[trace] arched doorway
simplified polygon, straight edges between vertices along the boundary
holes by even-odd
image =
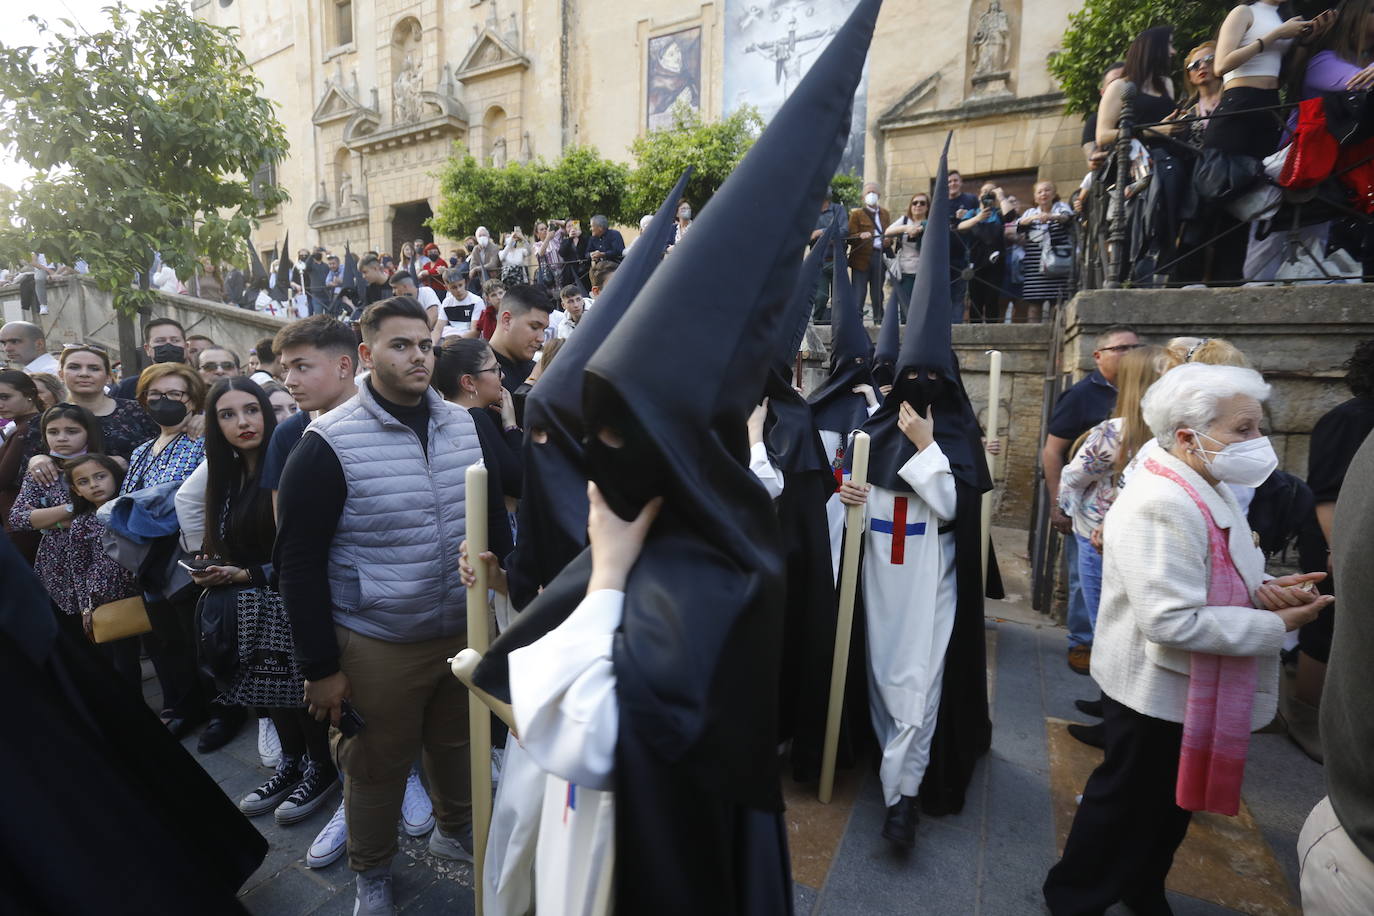
[[[422,238],[426,244],[434,240],[433,231],[424,223],[434,215],[430,203],[426,200],[395,205],[391,226],[391,253],[398,255],[404,242]]]

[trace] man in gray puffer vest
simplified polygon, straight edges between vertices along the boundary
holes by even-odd
[[[397,297],[370,305],[360,321],[364,339],[358,353],[371,374],[352,399],[313,421],[288,458],[279,487],[276,559],[280,589],[291,620],[310,713],[338,725],[346,701],[366,723],[354,736],[336,736],[335,752],[344,774],[349,864],[357,874],[357,914],[393,913],[390,862],[397,850],[396,826],[412,761],[420,749],[438,825],[429,843],[434,854],[471,861],[467,695],[444,661],[466,646],[465,592],[458,573],[458,551],[465,532],[465,471],[483,456],[469,412],[444,401],[429,387],[435,361],[426,311],[413,298]],[[500,492],[489,494],[492,526],[507,524]]]

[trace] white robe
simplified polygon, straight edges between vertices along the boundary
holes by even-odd
[[[523,750],[544,775],[535,856],[535,900],[550,901],[545,911],[571,915],[609,913],[614,861],[614,755],[619,731],[612,652],[613,639],[623,613],[624,592],[600,590],[590,593],[563,623],[530,645],[512,652],[509,659],[512,705]],[[508,770],[503,772],[501,789],[507,788]],[[535,781],[522,776],[522,785],[532,787]],[[509,899],[518,901],[515,884]],[[501,896],[484,894],[484,901]],[[527,797],[541,798],[536,790]]]
[[[838,586],[839,570],[845,525],[846,509],[836,492],[827,500],[826,509],[832,557],[832,577]],[[818,431],[825,454],[832,463],[832,468],[843,465],[847,452],[841,450],[841,443],[848,443],[852,432],[843,433],[823,429]],[[877,411],[878,406],[870,406],[865,409],[870,417]],[[843,479],[848,480],[852,474],[846,469],[843,473]]]
[[[938,712],[945,655],[953,627],[956,600],[955,533],[938,534],[938,527],[955,519],[957,498],[951,467],[938,445],[933,444],[906,461],[898,473],[914,492],[897,492],[873,486],[865,507],[864,601],[869,661],[870,712],[883,752],[880,774],[886,805],[892,806],[903,796],[916,796],[928,762]]]

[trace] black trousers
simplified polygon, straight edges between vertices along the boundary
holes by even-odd
[[[1104,695],[1105,758],[1088,780],[1060,861],[1050,870],[1042,891],[1053,916],[1098,916],[1118,901],[1126,901],[1139,916],[1168,912],[1163,886],[1175,853],[1187,831],[1192,813],[1178,807],[1174,799],[1183,726],[1143,715]]]
[[[852,283],[855,288],[861,316],[863,311],[865,288],[867,291],[871,306],[874,323],[880,324],[883,317],[883,291],[885,276],[885,267],[881,252],[875,248],[871,254],[869,267],[866,272],[851,270]]]

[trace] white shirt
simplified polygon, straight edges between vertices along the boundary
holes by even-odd
[[[442,337],[459,335],[469,332],[480,317],[485,308],[484,300],[468,289],[462,299],[455,298],[452,293],[447,294],[440,305],[440,316],[446,323],[442,330]],[[457,320],[458,309],[465,306],[472,306],[470,319],[466,321]]]
[[[32,375],[38,373],[47,373],[55,375],[60,374],[60,365],[57,359],[45,351],[22,369],[25,373]]]
[[[581,319],[574,320],[565,312],[558,311],[551,314],[551,329],[554,330],[554,337],[560,339],[565,339],[569,338],[579,325]],[[553,320],[555,316],[560,316],[555,327]]]
[[[427,310],[431,308],[437,309],[440,305],[440,301],[435,291],[427,285],[418,285],[416,298],[421,305]]]

